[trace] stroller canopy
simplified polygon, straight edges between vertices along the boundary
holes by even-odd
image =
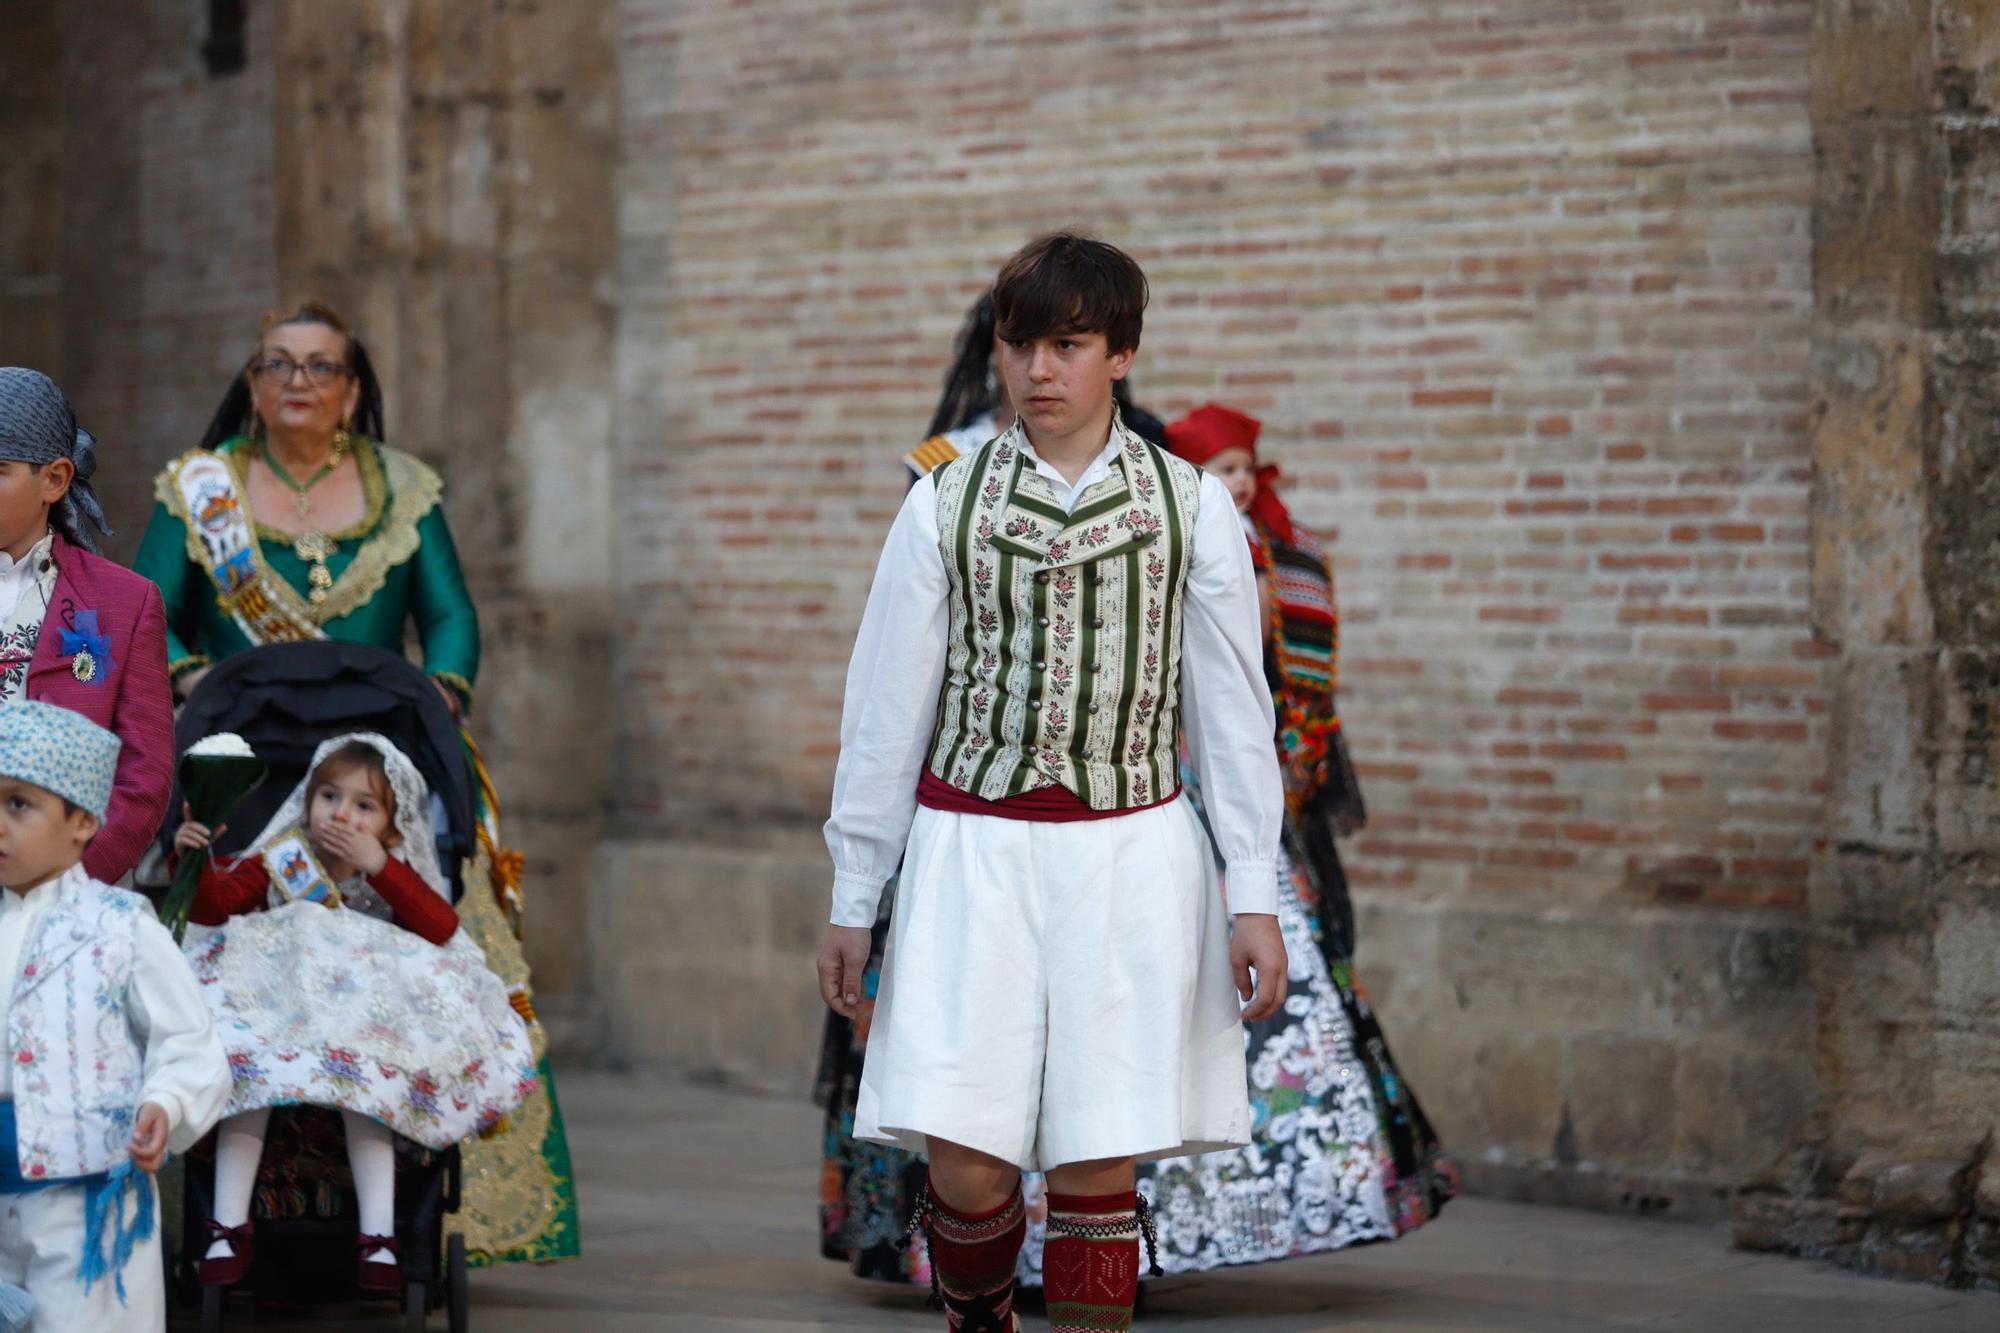
[[[215,665],[188,700],[176,725],[176,751],[182,755],[201,738],[221,732],[238,733],[270,765],[270,776],[230,819],[217,851],[238,852],[256,836],[307,772],[314,751],[327,739],[347,732],[372,731],[387,737],[415,763],[444,813],[436,829],[440,855],[456,898],[460,890],[460,867],[475,847],[473,777],[454,716],[429,677],[403,657],[370,645],[327,641],[267,645],[236,654]],[[165,840],[170,843],[182,802],[177,780]]]

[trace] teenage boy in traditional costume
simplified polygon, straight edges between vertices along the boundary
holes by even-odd
[[[819,1210],[822,1255],[848,1264],[859,1277],[897,1282],[928,1282],[928,1256],[922,1247],[908,1245],[908,1229],[923,1191],[924,1164],[919,1156],[888,1145],[856,1142],[852,1132],[874,999],[869,987],[857,1018],[828,1013],[813,1097],[826,1110]],[[992,293],[987,289],[974,301],[953,344],[953,358],[923,444],[902,457],[912,486],[944,464],[995,439],[1014,419],[998,369]],[[1041,1287],[1045,1182],[1032,1172],[1023,1183],[1029,1221],[1017,1274],[1023,1287]],[[1155,445],[1166,445],[1165,423],[1131,401],[1129,376],[1113,383],[1118,416],[1127,429]],[[894,892],[893,883],[885,890],[872,935],[866,975],[879,976]]]
[[[206,1004],[178,946],[143,897],[100,883],[80,861],[113,805],[120,741],[79,714],[50,704],[24,700],[0,712],[0,915],[0,1090],[0,1299],[32,1299],[32,1328],[47,1333],[156,1333],[166,1321],[153,1179],[168,1150],[185,1151],[216,1121],[231,1087],[230,1073]]]
[[[105,531],[104,515],[89,482],[96,468],[96,440],[77,424],[74,409],[60,388],[39,371],[0,367],[0,703],[39,699],[76,711],[117,735],[122,743],[113,792],[100,829],[83,855],[83,866],[94,879],[114,883],[133,870],[161,828],[170,799],[174,754],[165,615],[157,586],[101,556],[96,535]]]
[[[929,1194],[922,1215],[951,1329],[1011,1331],[1014,1266],[1023,1231],[1020,1172],[1046,1170],[1049,1184],[1045,1287],[1053,1329],[1129,1329],[1145,1218],[1133,1186],[1136,1161],[1240,1145],[1249,1139],[1242,1019],[1268,1016],[1283,1000],[1287,967],[1275,914],[1275,856],[1283,809],[1255,577],[1233,503],[1221,483],[1126,430],[1112,399],[1138,348],[1147,286],[1138,265],[1114,247],[1069,233],[1034,241],[1005,265],[993,290],[1002,374],[1017,418],[999,437],[939,469],[912,488],[884,547],[850,669],[828,841],[836,867],[832,920],[818,957],[822,994],[837,1013],[857,1010],[878,896],[900,860],[903,872],[857,1110],[856,1137],[929,1152]],[[1205,786],[1231,893],[1226,909],[1206,835],[1178,791],[1178,748],[1184,731]]]

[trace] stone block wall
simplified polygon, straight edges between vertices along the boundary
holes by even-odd
[[[275,301],[276,259],[272,227],[271,25],[265,7],[247,6],[245,67],[221,77],[210,73],[201,55],[207,32],[206,7],[152,0],[140,5],[31,5],[52,15],[59,42],[51,68],[60,81],[62,157],[39,195],[58,241],[52,278],[60,291],[58,324],[43,365],[70,391],[84,423],[101,437],[99,490],[116,535],[109,549],[121,557],[134,550],[152,505],[152,474],[162,462],[195,443],[232,375],[250,353],[259,315]]]
[[[606,687],[614,619],[611,420],[615,313],[608,285],[615,218],[616,61],[608,3],[486,9],[438,0],[345,0],[277,13],[274,127],[279,153],[275,221],[281,290],[322,292],[366,331],[385,382],[392,440],[433,462],[445,476],[454,537],[480,610],[484,651],[475,727],[504,803],[503,838],[526,854],[527,942],[539,1000],[563,1045],[587,1039],[581,918],[591,862],[605,820],[613,712]]]
[[[57,8],[52,5],[19,6],[9,25],[9,39],[0,52],[0,121],[8,130],[8,151],[0,159],[0,365],[50,366],[59,359],[61,343],[61,211],[58,205],[64,143],[61,30]]]
[[[1992,206],[2000,169],[2000,18],[1990,5],[1937,1],[1888,6],[1825,4],[1814,42],[1814,119],[1819,148],[1812,411],[1815,622],[1838,651],[1832,706],[1834,768],[1809,904],[1822,1100],[1798,1146],[1739,1200],[1736,1231],[1742,1244],[1822,1256],[1875,1271],[2000,1288],[2000,1163],[1992,1158],[2000,1105],[2000,756],[1993,715],[2000,702],[2000,576],[1992,556],[2000,537],[2000,329],[2000,213]]]
[[[1807,79],[1812,5],[1801,0],[1566,6],[1421,5],[788,3],[732,8],[628,0],[622,7],[619,502],[622,531],[618,813],[589,929],[611,1046],[620,1056],[801,1088],[812,1056],[810,956],[828,870],[812,838],[830,787],[843,668],[880,539],[903,491],[897,457],[923,429],[960,313],[1006,254],[1039,229],[1076,223],[1133,248],[1154,283],[1137,398],[1167,416],[1214,397],[1260,415],[1299,516],[1333,538],[1344,606],[1343,708],[1375,817],[1347,850],[1365,912],[1361,969],[1417,1088],[1484,1188],[1702,1216],[1803,1117],[1813,1086],[1803,915],[1829,748],[1827,656],[1809,628],[1807,382],[1813,182]],[[695,982],[742,1021],[669,1023]],[[714,949],[704,910],[728,915],[755,966]],[[775,1022],[768,986],[809,1015]]]
[[[216,73],[204,58],[210,7],[151,0],[141,5],[27,6],[41,18],[5,49],[0,108],[9,141],[29,148],[0,167],[0,326],[65,385],[104,444],[98,485],[118,535],[112,554],[130,555],[151,508],[154,470],[195,442],[269,308],[313,296],[333,303],[368,340],[385,382],[391,438],[444,473],[447,510],[482,618],[486,652],[476,724],[506,803],[505,839],[526,853],[530,961],[561,1041],[581,1032],[583,882],[607,808],[612,552],[610,438],[613,310],[605,279],[612,251],[616,71],[606,4],[490,10],[429,0],[351,0],[311,6],[244,6],[242,67]],[[46,294],[57,314],[52,333],[36,310]]]

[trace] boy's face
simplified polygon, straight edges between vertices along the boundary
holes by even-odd
[[[1054,333],[1028,340],[1001,340],[997,351],[1000,368],[1010,402],[1027,427],[1032,439],[1061,441],[1109,420],[1114,383],[1129,372],[1136,349],[1110,353],[1104,333]]]
[[[12,778],[0,777],[0,883],[22,894],[58,876],[77,862],[100,822],[88,812],[67,810],[64,800],[48,790]]]
[[[74,464],[65,458],[40,466],[16,460],[0,461],[0,549],[21,554],[48,532],[50,507],[64,497],[74,473]]]

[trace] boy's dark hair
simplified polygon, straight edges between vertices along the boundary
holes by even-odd
[[[1070,232],[1055,232],[1031,242],[1010,258],[1000,271],[992,293],[997,336],[1006,341],[1024,341],[1061,333],[1103,333],[1111,355],[1138,348],[1148,293],[1147,281],[1137,262],[1112,245]]]

